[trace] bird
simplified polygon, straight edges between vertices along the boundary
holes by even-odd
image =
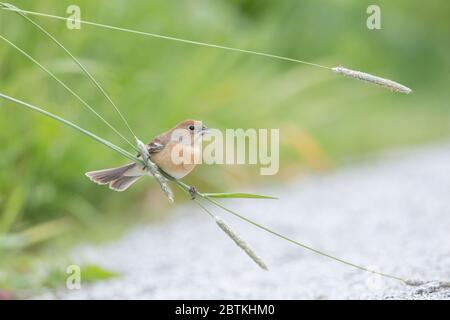
[[[201,154],[201,143],[204,135],[210,132],[208,128],[203,125],[201,121],[191,119],[187,119],[182,121],[171,129],[158,135],[146,145],[151,161],[157,165],[162,170],[176,179],[180,179],[189,174],[195,167]],[[123,166],[107,169],[92,171],[85,173],[88,178],[95,183],[101,185],[108,185],[111,190],[121,192],[126,190],[143,176],[148,175],[147,169],[144,165],[136,163],[131,163]]]

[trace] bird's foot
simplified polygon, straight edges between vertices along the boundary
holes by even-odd
[[[189,192],[191,196],[191,200],[197,199],[196,198],[197,194],[198,194],[197,190],[194,186],[190,186],[189,191]]]

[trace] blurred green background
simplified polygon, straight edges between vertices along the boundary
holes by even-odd
[[[331,66],[340,65],[386,77],[411,87],[415,92],[408,96],[392,93],[384,89],[338,76],[324,69],[261,57],[134,35],[83,25],[81,30],[68,30],[64,21],[32,16],[80,59],[104,86],[125,115],[138,135],[145,141],[185,118],[197,118],[214,128],[281,128],[281,172],[275,176],[258,176],[258,168],[243,166],[201,166],[185,181],[209,191],[241,191],[243,185],[283,183],[287,179],[314,171],[327,171],[354,158],[375,154],[382,150],[447,140],[450,132],[450,21],[450,2],[437,0],[425,3],[419,0],[379,1],[301,0],[259,1],[254,0],[108,1],[43,0],[39,1],[9,1],[20,8],[66,16],[66,8],[73,3],[80,6],[82,19],[200,41],[281,55]],[[125,193],[115,193],[91,183],[84,175],[86,171],[123,164],[126,160],[97,143],[58,123],[27,111],[14,104],[0,100],[0,293],[17,295],[59,283],[51,264],[72,245],[84,241],[99,241],[116,237],[133,224],[161,219],[168,207],[167,201],[153,181],[142,181]],[[6,43],[0,41],[0,91],[59,114],[129,150],[110,129],[105,126],[53,80]],[[62,50],[22,18],[11,12],[0,11],[0,33],[22,48],[60,77],[125,134],[126,129],[111,107]],[[381,6],[382,30],[367,30],[367,8],[371,3]],[[61,278],[65,270],[56,269]]]

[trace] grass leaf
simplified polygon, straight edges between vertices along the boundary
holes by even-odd
[[[202,193],[202,195],[207,197],[214,198],[242,198],[261,199],[274,199],[278,200],[279,198],[271,196],[262,195],[246,193]]]
[[[82,281],[84,283],[91,283],[97,281],[102,281],[120,277],[122,275],[114,271],[109,270],[95,264],[88,264],[80,266]],[[62,284],[66,282],[67,278],[67,273],[58,266],[55,266],[42,281],[43,285],[48,288],[60,288]]]
[[[20,100],[9,96],[2,93],[0,93],[0,98],[8,100],[17,104],[21,106],[42,114],[57,121],[78,131],[86,135],[96,141],[106,146],[129,159],[135,162],[140,163],[144,165],[141,159],[139,159],[135,156],[114,144],[102,138],[87,130],[80,127],[72,122],[40,108],[38,107]]]
[[[82,277],[83,280],[87,282],[91,282],[99,280],[105,280],[113,278],[116,278],[120,276],[120,274],[114,271],[108,270],[100,266],[92,264],[90,264],[81,267]]]
[[[27,16],[25,11],[23,11],[15,6],[8,3],[1,3],[0,1],[0,6],[15,12],[25,19],[50,39],[63,50],[84,73],[99,90],[100,92],[113,107],[126,126],[135,139],[136,137],[134,132],[131,128],[128,122],[119,109],[105,90],[100,84],[93,76],[75,56],[60,42],[51,34],[44,28]],[[112,128],[115,132],[119,134],[131,147],[138,151],[136,147],[127,139],[116,130],[117,129]],[[103,120],[107,125],[111,127],[111,125],[105,120],[95,111],[91,110],[91,111]],[[45,70],[47,73],[49,72]],[[56,79],[58,81],[61,83],[60,81]],[[65,88],[70,90],[69,88]],[[90,107],[87,108],[92,109]],[[51,77],[55,78],[54,76]]]

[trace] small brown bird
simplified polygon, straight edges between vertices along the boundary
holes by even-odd
[[[179,179],[190,173],[196,165],[196,161],[201,155],[201,142],[204,135],[209,132],[209,129],[203,125],[201,121],[191,120],[184,120],[173,128],[166,132],[155,137],[147,146],[151,161],[155,163],[158,167],[175,178]],[[109,184],[110,189],[117,191],[124,191],[143,176],[148,175],[146,168],[142,164],[132,163],[120,167],[89,172],[85,174],[94,182],[101,185]]]

